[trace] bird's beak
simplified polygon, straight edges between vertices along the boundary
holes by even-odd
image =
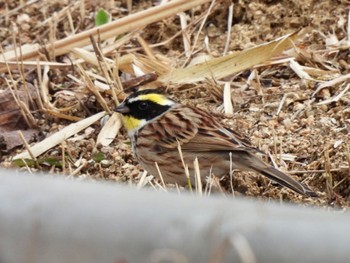
[[[114,111],[118,112],[122,114],[126,114],[130,112],[130,108],[123,103],[121,104],[120,105],[116,107]]]

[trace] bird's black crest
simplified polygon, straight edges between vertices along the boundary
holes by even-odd
[[[150,120],[156,117],[161,115],[169,109],[170,109],[171,105],[162,105],[155,102],[151,100],[140,100],[132,101],[133,98],[137,98],[139,96],[150,94],[159,94],[164,95],[164,89],[156,88],[158,89],[149,89],[137,90],[128,96],[123,103],[128,110],[124,112],[118,111],[125,115],[128,115],[140,120]]]

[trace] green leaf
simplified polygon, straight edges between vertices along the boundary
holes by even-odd
[[[50,166],[62,167],[62,164],[61,159],[53,158],[40,158],[42,159],[37,159],[37,162],[36,162],[32,159],[16,159],[12,161],[15,165],[19,167],[23,167],[27,165],[30,167],[33,167],[37,165],[35,164]]]
[[[101,152],[97,152],[99,153],[95,153],[92,157],[95,162],[100,162],[105,159],[105,155]]]
[[[95,25],[98,26],[108,23],[110,20],[110,14],[109,16],[108,12],[101,8],[96,14],[95,19]]]
[[[19,167],[23,167],[27,165],[30,167],[36,166],[34,165],[36,164],[34,160],[30,159],[16,159],[12,161],[12,163]]]

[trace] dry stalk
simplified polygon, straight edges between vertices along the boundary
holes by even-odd
[[[333,189],[334,185],[333,184],[333,179],[331,171],[331,165],[329,155],[329,150],[326,150],[324,153],[324,161],[326,181],[326,186],[328,197],[331,200],[333,196]]]
[[[231,86],[230,82],[225,82],[224,87],[223,96],[223,100],[224,110],[225,114],[229,116],[233,116],[233,110],[232,99],[231,94],[232,96],[231,90]]]
[[[80,17],[81,21],[84,21],[85,17],[86,10],[85,5],[85,1],[83,0],[81,0],[80,3],[79,9],[80,13]]]
[[[189,58],[191,55],[191,47],[190,38],[188,33],[186,30],[188,27],[186,19],[186,14],[182,12],[183,13],[179,13],[178,15],[180,19],[180,24],[183,38],[184,52],[186,57]]]
[[[96,88],[91,80],[81,65],[77,65],[78,68],[82,76],[85,81],[86,86],[96,97],[103,109],[110,114],[112,113],[107,104],[107,103],[100,93]]]
[[[62,141],[61,146],[62,163],[62,173],[65,174],[66,174],[66,167],[65,152],[65,141]]]
[[[67,10],[67,15],[70,28],[72,32],[70,33],[75,34],[76,30],[75,30],[73,21],[70,9]]]
[[[35,156],[32,152],[29,145],[26,140],[22,132],[19,129],[18,133],[22,142],[29,154],[32,160],[33,159],[35,161],[38,166],[37,160]]]
[[[188,166],[185,162],[184,160],[182,151],[181,146],[179,140],[178,142],[178,150],[180,157],[184,170],[188,185],[190,192],[192,192],[192,186],[191,182],[190,177]]]
[[[286,99],[290,93],[285,93],[287,94],[284,94],[277,109],[276,114],[278,116],[282,109],[284,105]]]
[[[23,116],[23,112],[25,114],[27,119],[28,119],[30,123],[29,127],[36,127],[36,121],[34,117],[31,113],[31,112],[26,104],[22,101],[18,99],[19,105],[21,109],[22,114]]]
[[[134,64],[146,72],[154,72],[159,76],[170,73],[171,72],[172,68],[161,61],[157,59],[153,59],[149,57],[146,57],[141,55],[134,59]]]
[[[78,174],[82,169],[88,165],[88,161],[87,161],[83,159],[82,162],[82,164],[76,169],[70,173],[73,177],[74,176]]]
[[[6,21],[8,21],[10,16],[14,15],[22,9],[31,5],[39,1],[40,0],[30,0],[24,3],[20,3],[20,5],[15,8],[11,10],[8,10],[8,6],[6,1],[5,0],[5,5],[6,9],[4,13],[0,15],[0,19],[4,18],[5,16]],[[7,22],[6,24],[8,24]]]
[[[207,12],[206,13],[198,30],[192,45],[191,53],[190,54],[184,63],[182,67],[184,67],[189,61],[191,57],[194,52],[194,50],[196,46],[201,32],[214,6],[215,6],[216,0],[213,0],[210,5]]]
[[[129,13],[133,12],[132,11],[132,4],[133,0],[126,0],[127,4],[127,8]]]
[[[32,155],[36,157],[40,155],[49,149],[59,144],[71,136],[76,134],[82,130],[86,128],[107,114],[104,112],[99,112],[99,113],[84,119],[76,123],[72,123],[61,130],[50,136],[46,138],[42,141],[36,144],[30,148]],[[31,156],[27,150],[13,157],[13,160],[20,159],[30,158]]]
[[[53,60],[56,57],[54,44],[56,41],[56,32],[57,24],[56,20],[57,15],[55,13],[52,15],[52,19],[49,22],[49,43],[50,43],[47,49],[46,49],[47,51],[49,56],[49,60]]]
[[[347,178],[349,182],[350,180],[350,149],[349,144],[346,144],[346,151],[348,166],[348,174]]]
[[[139,35],[137,35],[136,38],[140,45],[143,49],[146,55],[147,56],[151,58],[152,60],[156,60],[156,57],[155,57],[151,48],[147,42]]]
[[[327,87],[330,87],[335,86],[339,83],[346,81],[348,81],[350,78],[350,74],[345,74],[347,75],[340,75],[340,76],[328,81],[322,83],[317,87],[316,91],[313,92],[311,96],[313,99],[318,92]]]
[[[43,104],[46,110],[53,110],[56,108],[51,104],[49,94],[49,86],[48,88],[49,82],[49,75],[48,77],[49,67],[47,66],[45,66],[43,71],[43,75],[42,78],[39,78],[39,83],[41,83],[40,87],[42,102],[43,100]],[[40,72],[37,73],[40,74]]]
[[[40,109],[42,110],[46,109],[44,107],[44,104],[41,96],[40,89],[42,86],[42,82],[41,67],[39,63],[37,63],[37,81],[35,81],[35,84],[34,84],[37,95],[38,100]]]
[[[93,46],[93,48],[99,64],[99,66],[105,78],[106,79],[112,93],[112,96],[114,100],[116,105],[120,104],[119,103],[119,101],[115,92],[114,86],[110,76],[112,76],[111,68],[106,62],[104,56],[99,47],[96,43],[95,39],[91,36],[90,35],[90,39]]]
[[[290,174],[297,174],[314,173],[323,173],[328,172],[324,169],[319,169],[321,170],[303,170],[294,171],[292,170],[287,172]],[[333,172],[337,172],[341,171],[350,170],[350,166],[343,166],[345,167],[333,168],[328,171]]]
[[[232,21],[233,17],[233,8],[234,4],[231,4],[229,7],[228,17],[227,26],[227,36],[224,50],[223,55],[224,55],[228,52],[231,36]]]
[[[35,127],[36,125],[35,118],[34,118],[29,110],[23,102],[19,100],[18,94],[17,92],[13,90],[8,80],[5,77],[5,81],[16,103],[25,121],[29,127]],[[14,86],[15,88],[15,85]]]
[[[201,179],[199,164],[197,156],[194,161],[194,167],[196,182],[196,193],[200,195],[198,196],[202,196],[203,195],[202,188],[202,177]]]
[[[157,182],[159,181],[154,181],[154,184],[160,189],[165,192],[167,192],[166,189],[164,189],[162,185]]]
[[[120,79],[119,75],[119,71],[120,65],[119,66],[120,58],[118,53],[115,57],[114,62],[113,72],[114,82],[116,87],[118,91],[122,91],[124,88],[124,87]],[[115,92],[116,91],[112,90],[112,96],[116,104],[118,105],[119,102],[118,97]],[[114,95],[117,98],[115,99],[114,99]]]
[[[155,165],[159,176],[161,180],[162,185],[165,191],[167,192],[167,190],[163,177],[157,162],[155,162]]]
[[[143,171],[143,172],[139,181],[137,184],[136,188],[139,189],[140,189],[145,186],[148,182],[146,180],[147,175],[147,171]]]
[[[234,175],[233,167],[232,156],[232,152],[229,153],[230,161],[230,185],[233,197],[235,194],[235,193],[233,185],[233,173]]]
[[[156,187],[155,186],[152,181],[149,181],[149,183],[153,189],[154,190],[158,191],[159,189]]]
[[[21,36],[19,32],[19,39],[20,49],[19,47],[20,56],[18,56],[17,51],[18,50],[17,45],[15,29],[14,31],[13,29],[12,40],[14,46],[16,61],[17,66],[19,73],[20,71],[20,76],[23,83],[24,89],[31,104],[33,105],[33,100],[30,92],[29,91],[26,80],[25,79],[24,70],[23,61],[21,58],[19,62],[19,57],[20,59],[22,55],[21,40],[20,42]],[[17,89],[14,90],[17,92]],[[19,95],[17,94],[16,94],[17,96]]]
[[[78,47],[82,47],[90,43],[90,35],[95,36],[99,35],[102,41],[134,30],[154,22],[159,21],[170,16],[210,1],[211,0],[194,0],[190,1],[186,0],[175,0],[168,3],[145,10],[122,18],[117,20],[82,32],[73,36],[70,36],[60,40],[56,41],[45,46],[45,50],[55,50],[55,54],[56,56],[68,53],[73,48]],[[33,50],[23,53],[22,60],[28,60],[36,58],[39,54],[40,48],[37,47]],[[83,21],[85,15],[85,6],[84,1],[81,1],[80,9]],[[8,57],[7,60],[12,60],[12,57]]]
[[[58,118],[67,120],[75,122],[78,121],[80,121],[82,118],[70,115],[64,114],[55,110],[48,109],[44,109],[43,112],[47,114],[49,114]]]

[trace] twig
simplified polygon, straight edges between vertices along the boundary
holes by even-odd
[[[226,54],[228,50],[231,37],[232,22],[233,16],[233,8],[234,4],[231,4],[229,7],[228,17],[227,26],[227,36],[224,50],[223,55],[227,55]]]
[[[165,183],[161,172],[157,162],[155,162],[155,165],[159,176],[161,180],[161,182],[163,186],[165,191],[167,192]]]
[[[297,174],[314,173],[325,173],[326,171],[325,169],[322,169],[318,170],[308,170],[292,171],[288,171],[289,174]],[[340,171],[349,170],[350,168],[350,166],[344,166],[342,167],[330,169],[328,170],[331,172],[336,172]]]
[[[32,160],[33,159],[37,164],[37,160],[35,156],[32,152],[30,147],[25,138],[22,132],[20,131],[18,131],[19,136],[28,152]]]
[[[166,4],[148,9],[122,18],[112,22],[87,30],[75,35],[67,37],[63,39],[55,41],[53,44],[49,44],[45,46],[45,50],[55,50],[55,56],[66,54],[74,47],[81,47],[89,44],[90,40],[89,39],[90,35],[95,36],[99,34],[102,41],[139,28],[151,23],[161,20],[179,12],[187,10],[207,2],[210,0],[194,0],[190,1],[186,0],[175,0]],[[39,54],[40,48],[37,47],[33,50],[23,53],[22,60],[35,59]],[[8,57],[7,60],[12,60],[14,57]],[[81,1],[82,4],[85,1]]]
[[[9,11],[4,13],[5,14],[0,15],[0,20],[5,17],[9,17],[11,16],[22,9],[31,5],[40,0],[29,0],[29,1]]]
[[[211,5],[210,5],[206,14],[204,18],[197,33],[193,42],[192,48],[191,50],[191,54],[194,54],[193,53],[199,38],[201,32],[206,22],[209,15],[215,4],[216,0],[212,0]],[[182,67],[184,67],[188,62],[191,57],[191,55],[186,59],[186,60]]]
[[[180,157],[185,173],[186,179],[187,177],[187,181],[189,188],[190,192],[192,192],[192,186],[191,182],[190,177],[188,166],[185,162],[184,160],[182,151],[180,142],[178,140],[178,150]]]
[[[319,105],[326,105],[331,103],[336,102],[350,89],[350,84],[346,84],[348,85],[338,94],[326,100],[322,101],[316,104]]]
[[[197,156],[194,161],[194,168],[196,180],[196,192],[201,196],[203,195],[202,188],[202,180],[201,178],[199,164]]]

